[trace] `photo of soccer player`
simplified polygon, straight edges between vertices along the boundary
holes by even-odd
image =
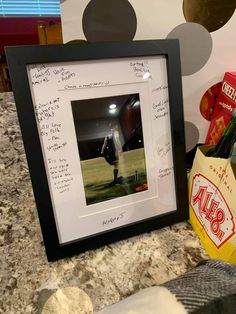
[[[140,192],[148,189],[145,159],[140,102],[139,94],[131,94],[127,95],[121,95],[91,99],[71,101],[76,134],[86,200],[87,205],[89,205],[127,195]]]
[[[119,158],[122,154],[123,153],[122,146],[120,141],[118,128],[117,126],[112,129],[111,128],[111,133],[107,136],[105,137],[101,152],[101,155],[104,156],[104,157],[108,164],[113,165],[114,167],[113,172],[114,176],[114,180],[108,184],[108,188],[110,186],[114,186],[115,184],[119,184],[123,182],[123,178],[122,176],[118,177],[119,167]]]

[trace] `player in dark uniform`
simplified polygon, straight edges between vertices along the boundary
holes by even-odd
[[[122,146],[120,141],[118,127],[113,127],[115,128],[111,129],[111,133],[105,137],[101,152],[102,155],[108,163],[114,167],[113,172],[114,179],[113,180],[108,186],[113,186],[116,184],[121,184],[123,179],[122,177],[118,177],[119,167],[119,158],[122,154],[123,153]]]

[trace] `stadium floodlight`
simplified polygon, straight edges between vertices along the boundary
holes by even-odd
[[[111,104],[110,106],[109,104],[109,109],[114,109],[118,106],[115,104]]]

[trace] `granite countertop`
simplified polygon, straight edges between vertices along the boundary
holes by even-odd
[[[109,245],[69,258],[48,264],[45,252],[26,160],[13,97],[12,93],[1,93],[0,98],[0,147],[1,151],[0,166],[1,177],[0,186],[1,193],[0,204],[0,313],[8,314],[27,313],[40,313],[45,302],[51,294],[59,288],[63,288],[71,286],[78,287],[87,293],[91,299],[95,312],[124,298],[146,287],[157,285],[184,273],[195,266],[200,261],[208,258],[189,222],[184,222]]]

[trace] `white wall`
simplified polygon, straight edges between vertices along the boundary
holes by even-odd
[[[192,132],[197,129],[199,133],[198,138],[198,142],[204,142],[209,125],[209,121],[205,120],[202,116],[199,109],[199,104],[204,92],[214,84],[222,80],[225,72],[236,70],[235,56],[236,46],[235,34],[236,26],[236,14],[235,11],[233,15],[223,27],[213,32],[209,33],[209,40],[212,40],[212,48],[210,56],[206,63],[201,69],[190,75],[183,75],[182,79],[183,83],[184,110],[186,125],[186,135],[190,140],[190,144],[193,137]],[[187,24],[183,12],[183,0],[168,1],[164,0],[149,0],[145,2],[142,0],[129,0],[134,9],[137,19],[137,30],[133,40],[154,39],[165,39],[178,26],[182,24]],[[85,39],[82,27],[82,19],[84,11],[90,0],[66,0],[61,5],[64,43],[73,39]],[[193,63],[195,56],[191,55],[194,47],[190,47],[189,51],[185,51],[184,58],[189,53],[188,60],[191,64],[191,56]],[[196,43],[195,53],[196,57],[198,53],[198,43]],[[198,143],[192,141],[192,148]],[[184,43],[180,41],[182,48]],[[182,64],[186,61],[182,59]]]

